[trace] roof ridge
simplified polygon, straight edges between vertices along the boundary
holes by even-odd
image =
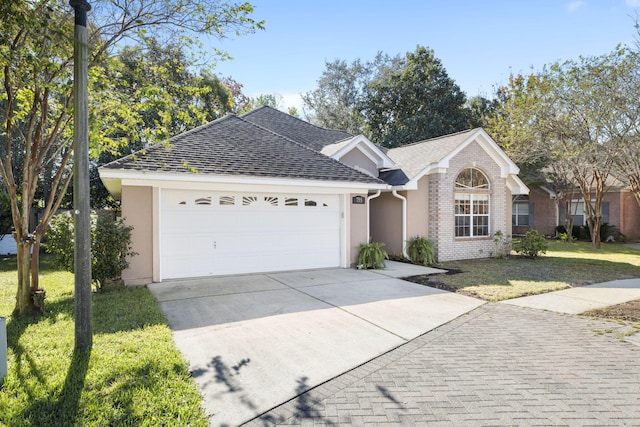
[[[237,116],[233,113],[228,113],[221,117],[206,123],[200,125],[194,128],[181,133],[170,138],[169,141],[186,136],[191,134],[219,123]]]
[[[298,146],[315,154],[323,157],[343,166],[345,166],[367,177],[372,177],[363,172],[337,160],[320,152],[315,150],[308,146],[304,144],[294,140],[284,135],[278,133],[253,122],[246,120],[241,115],[238,119],[243,121],[255,127],[268,132],[279,137],[284,139]],[[374,178],[379,180],[379,178],[373,177]]]
[[[287,113],[267,105],[263,105],[259,107],[244,114],[240,116],[242,118],[260,110],[265,109],[273,110],[273,111],[284,114],[307,125],[309,125],[321,130],[333,131],[338,132],[346,133],[352,136],[356,136],[347,131],[339,129],[327,128],[320,126]]]

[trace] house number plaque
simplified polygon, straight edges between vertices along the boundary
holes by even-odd
[[[365,197],[363,196],[358,196],[360,195],[352,197],[352,204],[365,204]]]

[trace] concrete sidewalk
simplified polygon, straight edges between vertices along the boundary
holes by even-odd
[[[539,309],[568,314],[579,314],[594,309],[601,308],[634,300],[640,299],[640,278],[619,280],[573,288],[543,294],[524,297],[504,301],[500,303],[524,307]]]
[[[189,363],[190,369],[203,397],[203,406],[210,417],[210,425],[238,425],[314,387],[397,347],[484,304],[479,300],[411,283],[395,278],[420,274],[432,274],[438,270],[390,262],[386,271],[330,269],[241,276],[215,277],[153,284],[148,286],[171,326],[176,344]]]

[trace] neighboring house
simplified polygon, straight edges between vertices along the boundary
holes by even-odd
[[[402,252],[405,240],[417,233],[435,241],[439,261],[490,256],[493,249],[493,234],[497,229],[510,234],[511,198],[513,194],[526,194],[528,190],[517,177],[518,169],[481,128],[385,152],[363,136],[321,128],[269,107],[261,107],[242,116],[230,115],[172,138],[169,146],[158,145],[100,167],[100,176],[108,190],[122,202],[122,215],[133,228],[133,250],[139,254],[130,260],[130,267],[122,274],[127,284],[137,284],[188,277],[330,267],[349,267],[355,265],[359,245],[371,238],[386,243],[389,252]]]
[[[558,200],[557,193],[546,186],[531,186],[531,193],[527,196],[517,196],[513,202],[513,214],[512,221],[514,233],[521,234],[530,229],[535,229],[545,235],[554,236],[557,225],[564,225],[566,216],[564,203]],[[608,182],[609,190],[604,194],[601,212],[604,223],[617,226],[622,234],[628,239],[634,241],[640,240],[640,208],[632,192],[624,184],[611,177]],[[571,212],[574,226],[587,226],[587,221],[584,210],[584,200],[577,190],[571,194]]]

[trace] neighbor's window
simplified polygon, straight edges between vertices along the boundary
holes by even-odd
[[[512,226],[529,226],[529,218],[530,212],[528,196],[521,196],[519,195],[514,198],[512,206]]]
[[[490,235],[489,226],[490,199],[489,188],[489,180],[479,169],[469,168],[462,171],[458,176],[455,183],[455,208],[454,212],[455,220],[455,237],[485,237]]]

